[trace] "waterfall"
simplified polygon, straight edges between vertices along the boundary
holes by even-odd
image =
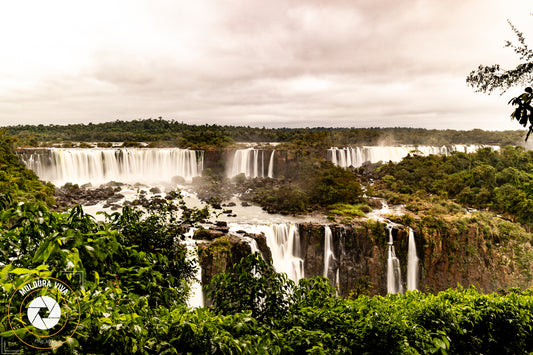
[[[258,253],[261,255],[262,255],[257,243],[256,240],[250,237],[246,236],[242,236],[241,238],[247,242],[250,247],[251,251],[251,254]]]
[[[271,154],[269,163],[268,172],[268,176],[269,178],[273,178],[274,172],[274,156],[275,150],[273,150]]]
[[[434,155],[446,155],[455,152],[473,153],[482,148],[489,147],[494,150],[499,150],[500,146],[484,145],[476,145],[471,145],[430,146],[424,145],[381,146],[346,147],[344,148],[333,147],[328,149],[327,154],[327,159],[336,165],[345,168],[352,166],[356,168],[360,167],[365,163],[390,162],[399,162],[409,154],[415,152],[423,156]]]
[[[266,237],[267,245],[271,251],[273,264],[275,271],[287,274],[288,278],[296,282],[300,279],[304,277],[304,261],[301,255],[300,246],[300,236],[297,224],[289,223],[280,223],[282,224],[256,225],[230,224],[230,230],[244,230],[250,233],[259,234],[263,233]]]
[[[228,177],[232,178],[240,174],[244,174],[247,178],[266,177],[273,178],[274,161],[273,163],[274,151],[272,151],[268,164],[268,170],[265,172],[265,150],[253,148],[249,148],[247,149],[240,149],[235,151],[233,159],[228,172]]]
[[[287,273],[288,277],[296,282],[300,279],[304,277],[304,262],[301,257],[299,228],[297,224],[277,224],[272,225],[274,233],[273,235],[267,235],[267,244],[271,250],[274,259],[279,260],[274,266],[278,272],[283,272]]]
[[[388,248],[387,271],[387,293],[403,293],[402,285],[401,280],[401,272],[399,259],[396,256],[393,242],[392,231],[392,225],[387,226],[389,237]]]
[[[418,285],[418,262],[419,260],[417,256],[416,246],[415,242],[414,233],[413,229],[409,227],[408,252],[407,277],[407,290],[413,290],[417,289]]]
[[[330,259],[334,257],[332,241],[332,233],[330,227],[326,225],[324,228],[325,229],[324,236],[324,265],[323,276],[327,278],[328,276],[329,271]]]
[[[61,186],[68,182],[81,185],[87,183],[98,185],[111,181],[116,181],[126,183],[144,183],[149,184],[170,183],[173,177],[179,176],[190,182],[193,177],[200,176],[203,169],[204,151],[174,148],[92,148],[88,149],[80,148],[51,148],[44,151],[20,154],[21,159],[27,167],[35,172],[41,180],[52,182],[55,186]]]
[[[191,262],[197,268],[195,278],[191,285],[189,297],[187,301],[188,306],[193,308],[204,307],[204,298],[201,281],[202,275],[202,270],[200,265],[197,246],[196,241],[192,239],[194,228],[191,228],[188,233],[185,234],[185,241],[184,241],[187,251],[186,259]]]

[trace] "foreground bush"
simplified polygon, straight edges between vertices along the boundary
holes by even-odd
[[[58,353],[157,354],[299,354],[303,353],[324,354],[424,354],[428,353],[453,354],[523,354],[533,351],[533,291],[510,290],[505,294],[480,294],[475,288],[448,290],[435,295],[414,291],[406,294],[345,299],[338,297],[325,278],[302,279],[296,286],[283,275],[275,274],[271,265],[256,255],[244,259],[230,270],[213,278],[213,307],[189,309],[185,301],[193,270],[178,242],[184,226],[179,224],[203,217],[203,213],[182,207],[180,220],[175,219],[174,203],[159,201],[147,215],[126,209],[123,214],[115,214],[108,222],[98,223],[77,208],[67,213],[54,213],[39,205],[13,203],[5,198],[0,205],[0,250],[3,264],[0,270],[0,301],[7,302],[18,286],[34,277],[60,277],[61,271],[83,272],[86,282],[73,290],[80,301],[80,323],[69,341],[52,351]],[[18,336],[25,340],[29,333],[22,328],[16,334],[9,328],[5,307],[0,313],[0,337],[16,343]],[[36,352],[33,348],[23,347],[25,353]]]

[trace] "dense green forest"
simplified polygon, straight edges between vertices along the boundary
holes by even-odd
[[[489,148],[484,148],[473,154],[466,154],[457,152],[447,156],[434,156],[424,157],[416,155],[410,155],[397,164],[389,164],[379,167],[376,175],[379,179],[379,186],[401,194],[394,199],[412,200],[411,196],[421,197],[435,195],[444,198],[449,198],[461,205],[479,209],[490,210],[501,214],[514,221],[533,226],[533,219],[531,212],[533,205],[533,175],[531,171],[533,164],[533,153],[522,148],[509,146],[499,151],[494,151]],[[410,207],[416,211],[415,206]]]
[[[409,128],[303,128],[296,129],[286,128],[260,128],[239,126],[193,125],[176,121],[159,118],[128,121],[117,120],[112,122],[93,124],[47,125],[21,125],[4,127],[9,134],[20,138],[20,145],[38,146],[42,142],[52,143],[85,142],[152,142],[153,146],[168,145],[182,147],[202,148],[215,146],[220,147],[226,146],[239,142],[292,142],[296,144],[328,146],[342,146],[352,144],[366,145],[393,144],[417,144],[436,145],[459,144],[499,144],[503,146],[510,144],[521,144],[525,135],[523,131],[498,131],[494,132],[477,129],[468,131],[446,130],[432,130]]]

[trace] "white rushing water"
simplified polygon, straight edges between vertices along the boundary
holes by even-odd
[[[389,234],[388,250],[387,269],[387,293],[403,293],[400,264],[399,260],[396,256],[393,242],[392,231],[392,226],[389,225],[387,229]]]
[[[273,150],[270,157],[269,165],[268,169],[268,173],[267,177],[272,178],[274,177],[274,158],[275,150]]]
[[[174,148],[78,148],[50,148],[39,153],[26,154],[22,152],[20,156],[26,167],[33,170],[41,180],[52,182],[55,186],[61,186],[68,182],[80,185],[90,183],[95,186],[112,181],[127,183],[144,183],[148,184],[169,183],[175,177],[181,177],[190,182],[193,177],[200,176],[203,169],[204,152],[202,151]]]
[[[382,198],[372,197],[375,199],[380,201],[382,207],[379,209],[375,209],[370,212],[366,214],[367,218],[377,220],[383,222],[388,222],[391,215],[399,216],[405,214],[406,210],[404,205],[389,206],[386,200]]]
[[[301,256],[300,247],[300,237],[297,224],[292,223],[264,224],[256,225],[229,223],[230,231],[235,232],[239,230],[243,230],[249,233],[259,234],[264,233],[269,248],[272,254],[273,265],[276,272],[286,273],[288,278],[296,282],[304,277],[304,261]]]
[[[365,163],[377,163],[381,161],[385,163],[390,162],[399,162],[409,154],[414,152],[420,155],[428,156],[429,155],[446,155],[455,152],[473,153],[482,148],[489,147],[494,150],[499,150],[500,146],[476,145],[458,145],[435,146],[419,145],[383,146],[372,146],[350,147],[341,148],[335,147],[329,148],[327,152],[327,159],[337,166],[346,168],[351,166],[356,168],[361,166]]]
[[[325,230],[324,235],[324,265],[323,276],[327,278],[329,273],[330,260],[335,257],[334,256],[332,238],[332,233],[330,228],[328,225],[324,226]]]
[[[191,285],[190,293],[187,302],[188,306],[195,308],[204,306],[204,298],[201,280],[202,276],[202,270],[199,261],[198,250],[197,245],[197,241],[193,240],[192,237],[194,231],[193,227],[189,232],[185,234],[186,238],[184,242],[186,246],[187,250],[187,255],[186,257],[188,261],[192,262],[193,265],[197,267],[195,277]]]
[[[250,148],[246,149],[240,149],[235,151],[233,159],[228,172],[228,177],[232,178],[240,174],[244,174],[247,178],[266,177],[273,177],[274,163],[273,159],[275,155],[273,150],[269,158],[266,150],[261,149]]]
[[[407,290],[416,290],[418,286],[418,264],[419,260],[417,254],[414,233],[413,229],[409,227],[408,252],[407,277]]]

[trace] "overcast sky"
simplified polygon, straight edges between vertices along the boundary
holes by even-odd
[[[517,65],[518,57],[508,48],[504,48],[505,40],[514,40],[514,35],[507,23],[508,18],[533,41],[533,0],[202,0],[90,1],[21,0],[0,2],[0,125],[85,123],[162,117],[194,124],[209,123],[274,127],[405,127],[469,129],[521,129],[509,116],[511,109],[506,102],[521,89],[501,95],[475,93],[465,82],[465,77],[480,64]]]

